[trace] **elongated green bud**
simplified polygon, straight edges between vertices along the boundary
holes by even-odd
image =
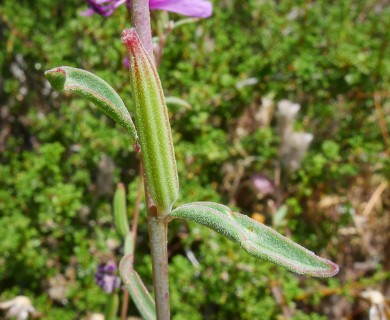
[[[107,304],[106,303],[105,315],[104,319],[107,320],[113,320],[117,319],[116,316],[118,312],[119,306],[119,297],[117,293],[111,293],[113,294],[109,294]]]
[[[128,233],[125,238],[124,245],[124,251],[125,255],[132,254],[134,253],[134,242],[133,235],[130,233]]]
[[[150,58],[143,46],[134,28],[122,31],[122,41],[126,46],[129,55],[131,87],[135,104],[134,111],[134,115],[135,123],[139,138],[147,183],[149,192],[161,215],[170,211],[177,198],[179,189],[177,171],[171,132],[166,104],[160,80],[156,68]]]
[[[113,209],[114,211],[114,219],[117,230],[120,235],[124,238],[130,233],[130,231],[128,223],[126,203],[126,198],[124,185],[121,183],[119,183],[116,190],[114,197]]]

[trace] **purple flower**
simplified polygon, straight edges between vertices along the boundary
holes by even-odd
[[[120,278],[115,275],[116,271],[116,265],[114,262],[110,261],[105,264],[99,264],[97,271],[95,274],[95,280],[96,284],[100,286],[102,289],[108,293],[113,293],[120,285]]]
[[[149,5],[151,10],[163,10],[177,13],[182,15],[201,18],[206,18],[211,16],[212,12],[212,5],[209,1],[203,0],[150,0]]]
[[[105,17],[109,16],[113,13],[116,8],[126,2],[128,0],[86,0],[90,8],[83,12],[82,15],[84,16],[88,16],[97,13]]]
[[[150,0],[149,5],[151,10],[163,10],[172,12],[180,14],[186,16],[202,18],[206,18],[211,16],[212,12],[212,5],[209,1],[205,0]],[[82,15],[87,16],[96,13],[106,17],[112,14],[117,7],[127,2],[128,9],[130,6],[130,0],[86,0],[90,7],[90,8],[82,13]]]
[[[275,186],[273,182],[266,176],[262,174],[258,173],[251,177],[251,180],[255,189],[261,194],[264,195],[269,195],[274,193],[275,191]]]

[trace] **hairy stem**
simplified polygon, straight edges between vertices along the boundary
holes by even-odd
[[[149,4],[149,0],[132,0],[131,3],[132,20],[132,24],[136,31],[142,43],[152,60],[154,62],[153,56],[153,52],[151,30],[150,19]]]
[[[167,252],[167,227],[168,221],[157,217],[157,212],[156,207],[149,194],[149,189],[145,178],[144,186],[148,210],[148,225],[150,238],[154,288],[155,296],[157,320],[169,320],[170,316],[169,301],[168,259]],[[154,62],[153,53],[149,7],[149,0],[132,0],[132,23],[143,45],[150,56]]]
[[[157,319],[160,320],[170,320],[169,294],[168,262],[167,243],[167,229],[168,223],[167,219],[154,216],[149,214],[148,217],[148,221],[150,240],[153,271],[153,279],[155,296]]]

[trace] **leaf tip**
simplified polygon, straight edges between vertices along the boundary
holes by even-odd
[[[313,270],[308,271],[306,270],[302,272],[296,271],[299,273],[305,274],[310,276],[323,278],[332,277],[339,273],[339,266],[330,260],[319,257],[316,258],[320,259],[326,266],[327,267],[321,267],[321,269]]]
[[[46,71],[44,74],[47,79],[50,83],[53,88],[60,91],[64,90],[64,86],[66,79],[66,72],[63,68],[59,67]]]
[[[330,267],[328,272],[326,273],[325,277],[331,277],[336,275],[337,273],[338,275],[339,270],[339,266],[333,262],[329,260],[327,260],[327,263],[329,267]]]

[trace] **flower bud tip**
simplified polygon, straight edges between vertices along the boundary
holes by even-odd
[[[127,47],[132,46],[137,42],[139,41],[139,38],[134,28],[129,28],[131,29],[125,29],[122,33],[122,43],[124,43]]]

